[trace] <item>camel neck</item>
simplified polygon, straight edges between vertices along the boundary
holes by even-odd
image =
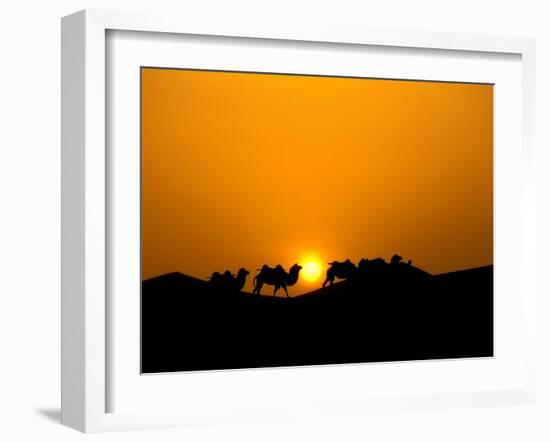
[[[297,282],[298,278],[298,271],[294,269],[292,269],[289,274],[288,281],[291,284],[293,284]]]

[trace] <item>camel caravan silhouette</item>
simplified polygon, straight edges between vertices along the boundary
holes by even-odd
[[[342,262],[334,261],[328,263],[329,267],[326,272],[326,277],[322,285],[323,290],[328,285],[332,288],[336,280],[362,284],[370,279],[378,279],[391,276],[400,277],[422,276],[429,274],[412,266],[412,261],[408,260],[406,264],[402,262],[403,258],[395,253],[387,263],[383,258],[367,259],[361,259],[357,266],[349,259]],[[256,269],[259,273],[253,279],[254,286],[252,293],[260,296],[262,287],[267,284],[274,287],[273,296],[276,296],[277,291],[282,288],[289,299],[288,287],[294,286],[298,282],[302,266],[294,264],[287,273],[285,269],[281,264],[274,267],[263,265],[260,269]],[[210,286],[216,291],[239,293],[246,284],[247,277],[250,273],[247,269],[241,268],[235,276],[228,270],[221,272],[216,271],[208,278]]]
[[[368,259],[362,258],[357,266],[348,259],[343,262],[335,261],[328,263],[330,266],[326,273],[326,278],[323,284],[324,289],[328,283],[332,287],[336,279],[344,280],[350,283],[362,283],[366,282],[370,279],[377,279],[386,278],[390,276],[398,278],[412,278],[410,277],[421,278],[430,274],[412,266],[412,260],[408,260],[407,263],[403,263],[403,258],[396,254],[391,257],[389,264],[382,258]]]

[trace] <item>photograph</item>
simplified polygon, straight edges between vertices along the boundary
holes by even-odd
[[[235,442],[415,442],[550,442],[550,276],[550,124],[550,82],[550,32],[546,9],[527,2],[505,5],[494,0],[449,6],[433,0],[307,2],[302,0],[166,2],[22,0],[3,4],[2,135],[2,300],[0,327],[2,350],[0,441],[82,441],[94,433],[98,442]]]
[[[141,180],[141,374],[196,371],[494,357],[493,232],[493,166],[494,84],[411,80],[285,73],[140,67]]]

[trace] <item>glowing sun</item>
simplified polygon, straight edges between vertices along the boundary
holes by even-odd
[[[304,280],[310,282],[317,281],[321,277],[322,269],[320,261],[316,259],[309,258],[303,261],[303,267],[301,275]]]

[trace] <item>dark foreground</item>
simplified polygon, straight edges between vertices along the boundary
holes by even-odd
[[[172,273],[145,281],[142,285],[142,373],[285,366],[476,357],[493,356],[493,266],[480,268],[434,276],[421,273],[377,276],[361,283],[349,284],[345,282],[292,299],[256,296],[246,293],[216,293],[206,282],[178,273]]]

